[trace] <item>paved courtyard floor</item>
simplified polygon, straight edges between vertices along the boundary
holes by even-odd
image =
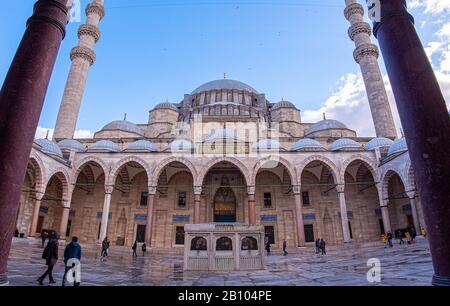
[[[374,285],[367,281],[366,275],[369,269],[366,262],[371,258],[378,258],[381,263],[382,280],[377,285],[390,285],[407,286],[430,285],[433,272],[430,254],[426,239],[422,238],[412,245],[396,245],[391,249],[384,249],[381,243],[368,246],[351,245],[338,248],[330,248],[327,255],[321,256],[314,254],[314,250],[309,248],[296,250],[285,257],[276,252],[267,258],[267,269],[263,271],[245,272],[183,272],[183,259],[181,255],[148,254],[144,257],[132,258],[130,253],[124,251],[113,254],[105,261],[101,261],[98,254],[99,250],[92,248],[85,248],[82,260],[82,285],[97,286],[107,285],[120,286],[128,285],[139,286],[271,286],[285,285],[290,286],[357,286]],[[35,286],[37,277],[45,271],[44,262],[41,258],[42,250],[35,241],[15,238],[8,263],[10,284],[14,286]],[[64,268],[60,259],[54,270],[54,276],[58,283],[52,286],[60,286]],[[62,258],[63,249],[61,245],[60,252]]]

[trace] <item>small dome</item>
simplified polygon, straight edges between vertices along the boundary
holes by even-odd
[[[58,145],[61,149],[64,149],[77,152],[84,152],[86,151],[86,147],[78,141],[73,139],[66,139],[59,142]]]
[[[63,155],[61,150],[59,146],[54,142],[47,139],[38,139],[34,141],[37,144],[41,147],[41,151],[50,155],[56,156],[62,158],[63,158]]]
[[[272,111],[275,110],[282,108],[292,108],[297,109],[295,105],[291,102],[287,101],[281,101],[272,106]]]
[[[125,150],[126,151],[140,151],[153,152],[157,152],[158,150],[154,144],[149,141],[145,140],[140,140],[135,142],[134,142],[129,145],[128,146]]]
[[[117,120],[119,121],[114,121],[108,124],[102,128],[102,131],[107,130],[116,130],[128,132],[137,134],[143,137],[144,133],[136,124],[125,120]]]
[[[390,147],[394,142],[391,140],[387,138],[381,137],[377,137],[368,142],[365,146],[365,150],[370,151],[374,150],[378,148],[385,147]]]
[[[263,139],[253,145],[252,148],[254,150],[281,150],[282,148],[281,144],[276,140],[272,139]]]
[[[184,139],[177,139],[173,141],[167,146],[166,150],[171,151],[190,151],[194,150],[194,146],[193,143],[188,140]]]
[[[353,149],[361,149],[361,145],[356,142],[353,140],[345,138],[343,138],[337,140],[330,145],[329,146],[329,150],[332,151],[346,150]]]
[[[222,80],[217,80],[206,83],[202,85],[196,89],[191,93],[192,95],[207,91],[213,90],[224,89],[236,90],[252,92],[256,94],[258,94],[258,93],[255,89],[248,85],[242,82],[234,80],[224,79],[220,79]]]
[[[104,151],[115,152],[119,152],[121,151],[119,147],[114,143],[112,141],[106,140],[101,140],[92,145],[88,150],[91,151]]]
[[[311,134],[320,131],[331,129],[349,129],[346,125],[339,121],[335,120],[322,120],[313,125],[312,127],[307,130],[306,135]]]
[[[173,110],[178,112],[179,111],[178,107],[174,104],[169,102],[164,102],[156,105],[153,109],[154,110],[159,110],[168,109]]]
[[[205,141],[207,142],[220,141],[227,140],[231,140],[242,141],[235,131],[228,129],[219,129],[208,135]]]
[[[323,146],[317,141],[309,138],[303,138],[305,139],[301,139],[292,145],[291,150],[292,151],[298,151],[317,150],[325,150]]]
[[[396,140],[390,147],[388,152],[388,156],[398,153],[400,153],[408,151],[407,143],[405,138],[403,138]]]

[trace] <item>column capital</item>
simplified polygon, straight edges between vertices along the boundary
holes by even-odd
[[[42,200],[44,197],[44,193],[37,193],[35,197],[35,200],[38,201],[42,201]]]
[[[194,189],[194,195],[201,195],[202,193],[202,186],[194,186],[193,191]]]
[[[418,195],[417,191],[413,190],[411,191],[407,191],[406,193],[410,200],[411,200],[415,199]]]
[[[362,5],[358,3],[352,3],[345,8],[344,13],[345,16],[347,20],[350,20],[351,16],[357,14],[361,16],[361,17],[364,16],[364,9]]]
[[[297,195],[301,194],[301,186],[299,185],[293,185],[292,188],[294,194]]]
[[[148,186],[148,194],[151,195],[156,195],[157,189],[157,187],[155,186]]]
[[[105,194],[112,194],[114,189],[114,186],[112,185],[105,185]]]
[[[336,189],[338,193],[344,193],[345,191],[345,185],[343,184],[338,184],[337,186],[336,184]]]
[[[247,186],[247,194],[250,195],[255,195],[256,191],[256,187],[254,186]]]
[[[105,14],[105,10],[104,6],[98,3],[94,2],[87,4],[87,6],[85,12],[87,16],[88,16],[93,13],[97,14],[99,16],[100,20],[104,18]]]

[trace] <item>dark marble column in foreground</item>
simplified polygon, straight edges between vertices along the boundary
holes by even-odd
[[[15,228],[16,215],[29,157],[47,89],[62,39],[65,35],[65,29],[68,19],[67,0],[40,0],[35,4],[33,16],[27,21],[27,27],[0,92],[0,247],[0,285],[7,284],[7,261]]]
[[[393,90],[401,120],[405,133],[415,177],[419,191],[427,229],[435,273],[433,280],[433,285],[450,285],[450,156],[449,152],[450,144],[450,120],[445,101],[430,63],[415,29],[413,17],[408,13],[405,0],[382,0],[378,1],[370,1],[371,17],[375,23],[374,32],[379,42]]]

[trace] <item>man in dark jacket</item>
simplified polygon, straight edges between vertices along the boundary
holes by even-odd
[[[63,277],[62,286],[65,286],[67,275],[68,272],[73,268],[75,268],[75,263],[72,263],[72,265],[68,264],[69,260],[74,259],[75,259],[79,261],[81,260],[81,247],[78,243],[78,239],[75,235],[72,239],[71,243],[67,245],[65,249],[64,254],[65,272]],[[75,272],[74,270],[72,271],[74,278],[74,286],[78,286],[81,284],[75,280]]]
[[[135,241],[132,247],[133,255],[133,257],[137,257],[138,256],[137,253],[137,241]]]
[[[49,241],[43,252],[42,258],[46,260],[47,269],[43,275],[39,278],[37,280],[40,285],[43,285],[43,281],[46,277],[48,274],[50,283],[51,284],[55,283],[52,273],[54,267],[57,261],[58,257],[58,241],[57,236],[55,232],[53,232],[50,236]]]
[[[322,238],[320,241],[320,248],[322,252],[322,255],[326,255],[326,243]]]
[[[283,242],[283,247],[282,245],[283,249],[283,256],[287,256],[288,252],[287,251],[287,242],[285,239]]]

